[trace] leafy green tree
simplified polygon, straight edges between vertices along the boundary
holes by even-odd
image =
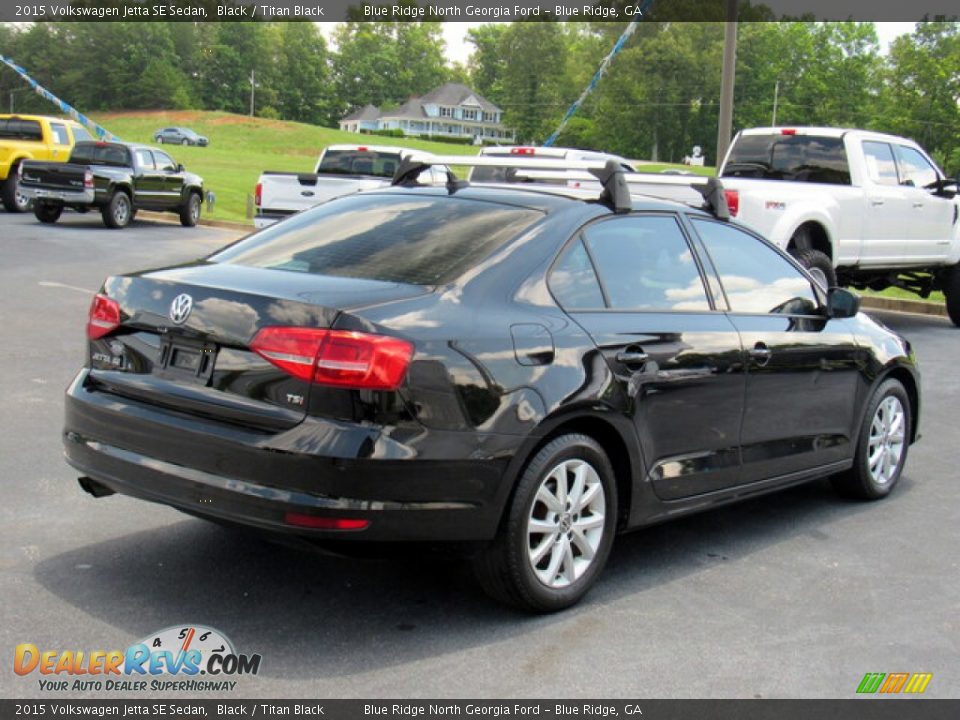
[[[326,43],[313,23],[293,22],[281,24],[277,80],[277,112],[284,118],[320,124],[332,122],[331,113],[334,99],[331,94],[329,58]]]

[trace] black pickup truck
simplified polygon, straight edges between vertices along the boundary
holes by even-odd
[[[139,209],[176,212],[184,226],[193,227],[199,220],[203,198],[203,180],[198,176],[187,172],[165,152],[151,147],[121,142],[80,142],[75,145],[67,163],[25,161],[20,164],[20,186],[22,194],[34,200],[34,212],[39,221],[46,223],[55,223],[66,206],[84,213],[92,208],[100,209],[105,226],[111,228],[122,228],[129,224]]]

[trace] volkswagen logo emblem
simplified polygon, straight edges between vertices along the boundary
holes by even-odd
[[[192,310],[193,304],[193,298],[189,295],[184,293],[175,297],[170,306],[169,315],[170,319],[177,325],[183,324],[189,316]]]

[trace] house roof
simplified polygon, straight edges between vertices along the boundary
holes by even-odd
[[[396,108],[390,109],[385,109],[379,113],[379,117],[399,118],[410,119],[420,119],[428,117],[423,107],[422,98],[412,98],[402,105]]]
[[[342,118],[340,122],[351,121],[369,121],[376,120],[381,114],[379,109],[375,106],[369,103],[360,109],[353,112]]]
[[[452,105],[475,104],[486,111],[499,111],[499,108],[463,84],[449,82],[437,88],[420,98],[420,102],[424,104]],[[473,102],[464,103],[469,100]]]

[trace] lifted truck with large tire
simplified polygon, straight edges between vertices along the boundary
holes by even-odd
[[[737,134],[719,170],[732,214],[792,254],[825,286],[841,285],[877,291],[896,286],[926,298],[934,291],[944,291],[949,318],[960,327],[960,203],[956,179],[948,179],[918,144],[905,138],[861,130],[806,127],[769,127],[744,130]]]
[[[131,222],[139,209],[174,212],[178,215],[182,226],[195,227],[200,217],[204,195],[202,178],[187,171],[164,151],[142,145],[118,142],[85,142],[76,144],[68,163],[23,162],[20,167],[20,188],[22,193],[33,200],[35,217],[43,223],[56,223],[65,207],[85,213],[91,209],[100,210],[105,225],[110,228],[123,228]]]

